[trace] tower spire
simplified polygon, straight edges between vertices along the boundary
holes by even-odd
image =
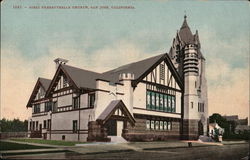
[[[188,27],[189,28],[188,24],[187,23],[187,17],[185,12],[184,19],[181,29],[182,28]]]
[[[186,15],[186,10],[184,11],[185,15],[184,13],[184,18],[186,21],[187,16]]]

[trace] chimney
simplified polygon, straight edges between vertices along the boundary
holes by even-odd
[[[56,58],[54,61],[56,64],[56,71],[57,69],[58,68],[60,64],[65,64],[69,61],[68,60],[60,58]]]

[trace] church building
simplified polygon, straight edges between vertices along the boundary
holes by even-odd
[[[179,139],[198,139],[199,135],[207,135],[208,106],[207,99],[207,87],[205,73],[205,59],[201,51],[201,47],[199,39],[198,31],[193,35],[187,23],[187,17],[185,16],[184,21],[180,29],[176,34],[169,52],[135,62],[101,73],[91,71],[68,65],[68,60],[58,58],[54,61],[56,64],[56,71],[52,79],[38,78],[26,107],[32,109],[32,114],[29,120],[28,129],[29,137],[55,140],[78,141],[112,141],[112,139],[118,137],[130,141],[149,141]]]

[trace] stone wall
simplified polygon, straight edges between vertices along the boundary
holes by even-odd
[[[197,140],[199,136],[198,129],[198,124],[199,120],[191,119],[187,120],[183,120],[183,132],[182,139],[191,140]]]
[[[88,134],[87,141],[100,141],[107,142],[111,140],[111,139],[107,137],[107,133],[106,128],[105,128],[96,121],[90,121],[88,124]]]
[[[170,130],[154,130],[146,129],[146,119],[140,118],[135,118],[136,122],[134,127],[132,127],[129,123],[127,129],[128,129],[127,133],[123,134],[123,136],[126,140],[131,141],[160,141],[173,140],[180,139],[180,122],[172,121],[172,129]]]

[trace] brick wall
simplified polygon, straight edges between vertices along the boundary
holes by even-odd
[[[146,129],[146,120],[148,119],[139,118],[135,118],[136,122],[134,127],[132,127],[129,123],[128,126],[128,132],[122,136],[129,141],[153,141],[162,140],[166,141],[167,140],[171,140],[175,139],[175,140],[180,138],[180,122],[178,122],[172,121],[172,129],[170,130],[154,130]]]

